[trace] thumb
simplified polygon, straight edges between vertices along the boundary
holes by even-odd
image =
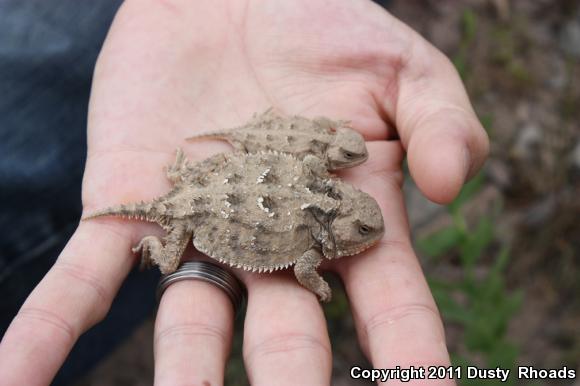
[[[487,135],[472,108],[460,78],[450,61],[441,53],[419,37],[420,41],[415,47],[422,47],[414,50],[399,73],[399,84],[394,114],[396,126],[403,145],[407,151],[410,172],[418,187],[427,198],[438,203],[447,203],[453,200],[465,182],[479,170],[488,154],[489,142]]]

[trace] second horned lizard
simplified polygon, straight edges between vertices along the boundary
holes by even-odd
[[[188,140],[197,140],[205,138],[225,139],[234,146],[237,150],[249,153],[272,150],[293,154],[301,160],[307,155],[314,155],[326,162],[327,170],[336,170],[356,166],[367,160],[368,154],[364,139],[358,132],[348,126],[347,121],[333,121],[324,117],[311,119],[299,116],[281,116],[271,108],[260,114],[255,116],[247,123],[239,127],[212,132],[199,134],[188,138]]]

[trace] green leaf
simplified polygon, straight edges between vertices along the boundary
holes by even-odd
[[[490,276],[498,276],[502,274],[509,261],[510,257],[510,248],[506,246],[503,246],[500,251],[496,258],[490,273]]]
[[[493,116],[489,114],[485,114],[480,117],[480,121],[485,130],[489,133],[490,132],[493,125]]]
[[[451,213],[459,210],[465,202],[466,202],[476,194],[480,189],[484,181],[484,177],[483,173],[479,173],[468,182],[463,188],[459,194],[456,198],[448,207]]]
[[[472,43],[473,39],[475,38],[477,27],[477,16],[472,10],[468,9],[463,12],[461,21],[463,34],[462,39],[462,45],[466,46]]]
[[[457,54],[452,58],[452,61],[454,65],[462,80],[466,81],[464,80],[467,78],[468,72],[467,64],[465,59],[465,55],[461,52]]]
[[[434,298],[444,320],[457,323],[464,324],[470,323],[473,317],[469,309],[462,305],[457,303],[455,299],[452,296],[457,286],[434,280],[429,280],[429,284]]]
[[[493,225],[490,219],[486,217],[482,217],[479,222],[474,233],[470,234],[460,248],[460,259],[463,265],[467,269],[472,269],[474,265],[483,252],[485,248],[489,245],[493,238]]]
[[[519,290],[512,293],[511,296],[506,296],[506,308],[509,312],[510,317],[514,315],[520,308],[523,302],[524,298],[524,296],[523,291]]]
[[[437,257],[445,253],[446,253],[459,244],[462,238],[462,232],[454,226],[450,226],[439,230],[418,241],[417,244],[419,251],[428,256]]]
[[[491,368],[497,367],[508,368],[513,368],[515,365],[516,359],[518,355],[518,351],[516,347],[512,344],[506,341],[502,341],[497,343],[489,353],[487,360],[487,365]]]
[[[462,35],[458,50],[452,60],[459,74],[464,81],[469,74],[468,63],[467,58],[474,39],[476,34],[477,26],[477,18],[475,13],[471,10],[467,10],[462,14],[461,25],[461,29]]]

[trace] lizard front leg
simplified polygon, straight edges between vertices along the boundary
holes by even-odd
[[[322,302],[329,302],[331,298],[331,290],[327,282],[317,273],[316,269],[320,264],[322,260],[322,255],[317,249],[310,249],[303,254],[295,263],[294,270],[295,275],[299,283],[311,291],[318,295],[318,296]]]
[[[141,267],[149,267],[154,264],[158,265],[162,274],[166,274],[174,272],[177,268],[188,243],[191,237],[191,233],[184,224],[178,223],[164,239],[164,244],[156,236],[146,236],[132,249],[134,253],[141,251],[142,255],[141,260]]]
[[[309,171],[314,177],[328,178],[330,175],[327,170],[327,166],[324,161],[320,158],[316,156],[311,154],[307,154],[303,159],[303,164]]]
[[[189,164],[181,148],[176,149],[176,158],[173,164],[166,169],[166,175],[169,181],[175,185],[183,181],[187,174]]]

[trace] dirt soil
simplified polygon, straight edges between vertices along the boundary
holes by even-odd
[[[492,144],[490,157],[484,169],[485,183],[479,194],[468,204],[471,217],[486,211],[491,202],[502,206],[495,222],[499,237],[511,246],[511,258],[505,280],[509,290],[519,290],[523,295],[523,304],[508,328],[508,338],[519,348],[518,363],[544,368],[559,368],[565,365],[580,371],[580,75],[580,9],[576,1],[522,1],[492,0],[440,1],[392,0],[389,11],[411,26],[451,58],[461,73],[477,113],[488,128]],[[153,365],[152,352],[152,319],[143,324],[128,340],[88,375],[75,386],[152,384]],[[356,384],[347,377],[351,365],[366,363],[358,348],[346,300],[338,288],[335,304],[326,309],[334,352],[334,385]],[[415,239],[420,238],[449,221],[445,209],[423,200],[410,182],[404,187]],[[241,348],[241,323],[239,322],[226,384],[245,385]],[[457,262],[443,259],[437,267],[425,264],[426,274],[457,271]],[[452,351],[461,344],[452,324],[446,322],[449,345]]]

